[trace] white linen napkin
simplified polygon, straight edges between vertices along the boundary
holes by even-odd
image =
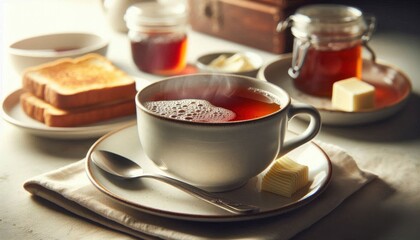
[[[207,223],[177,220],[155,216],[135,210],[112,200],[106,195],[95,188],[88,178],[85,169],[85,159],[54,171],[30,179],[24,184],[24,188],[31,193],[46,199],[78,215],[113,229],[144,239],[153,239],[157,238],[168,239],[238,239],[242,238],[251,239],[288,239],[310,226],[325,216],[342,203],[345,199],[375,178],[374,174],[363,171],[359,169],[354,159],[339,147],[321,142],[316,142],[327,154],[330,158],[333,166],[331,182],[324,193],[307,205],[283,215],[250,221],[223,223],[223,231],[220,231],[220,223]]]

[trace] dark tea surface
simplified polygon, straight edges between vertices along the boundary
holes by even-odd
[[[156,94],[152,100],[144,103],[145,107],[157,115],[180,120],[199,122],[218,122],[241,121],[259,118],[273,113],[280,110],[279,101],[271,93],[255,88],[238,88],[233,91],[221,90],[219,88],[211,89],[207,88],[205,89],[188,89],[182,92],[176,91],[167,91]]]

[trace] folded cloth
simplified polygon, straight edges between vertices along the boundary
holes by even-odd
[[[331,182],[326,191],[308,205],[282,215],[250,221],[223,223],[223,231],[220,231],[220,224],[216,223],[194,222],[172,219],[151,215],[126,206],[115,201],[94,187],[85,173],[85,159],[57,170],[35,177],[24,184],[25,189],[31,193],[46,199],[80,216],[91,220],[115,230],[145,239],[231,239],[288,239],[310,226],[328,214],[347,198],[376,177],[374,174],[363,171],[359,169],[354,159],[339,147],[321,142],[316,142],[327,154],[330,158],[333,166]]]

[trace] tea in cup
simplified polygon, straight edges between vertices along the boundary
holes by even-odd
[[[191,184],[209,191],[225,191],[240,187],[267,168],[274,159],[311,140],[320,131],[321,121],[318,111],[314,107],[304,104],[293,104],[287,92],[271,83],[244,76],[220,74],[195,74],[173,77],[154,83],[139,91],[136,97],[138,132],[143,151],[153,162],[170,175]],[[306,130],[295,138],[285,141],[288,121],[298,114],[306,114],[310,116],[310,121]]]

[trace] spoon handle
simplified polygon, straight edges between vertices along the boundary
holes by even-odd
[[[144,174],[140,176],[155,179],[164,182],[173,186],[189,194],[209,203],[233,213],[238,214],[242,214],[255,213],[260,211],[259,207],[236,202],[226,199],[214,196],[210,193],[186,183],[166,176],[161,175],[149,174]]]

